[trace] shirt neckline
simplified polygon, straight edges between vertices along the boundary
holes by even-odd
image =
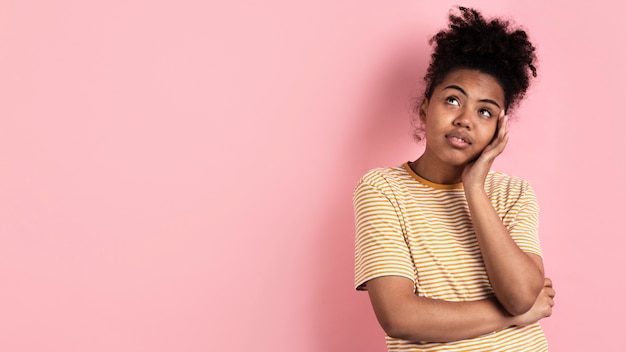
[[[403,165],[404,169],[416,180],[421,183],[432,188],[439,189],[447,190],[454,189],[463,189],[463,184],[462,182],[451,184],[441,184],[432,182],[422,177],[413,171],[409,165],[409,162],[405,162]]]

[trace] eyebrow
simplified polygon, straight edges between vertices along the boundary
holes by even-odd
[[[447,86],[443,89],[454,89],[460,91],[463,95],[468,96],[468,95],[465,91],[465,90],[460,87],[456,85],[451,85]],[[482,99],[478,101],[492,104],[501,109],[500,105],[495,101],[491,99]]]

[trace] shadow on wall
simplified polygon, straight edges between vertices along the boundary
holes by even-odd
[[[310,350],[331,352],[358,351],[385,351],[384,335],[375,318],[367,293],[355,291],[353,283],[354,249],[354,222],[352,200],[352,193],[357,182],[366,171],[375,167],[398,165],[419,155],[411,136],[412,105],[422,86],[422,76],[426,69],[429,49],[425,45],[416,47],[414,38],[395,50],[390,50],[390,57],[381,67],[377,67],[362,99],[362,103],[355,111],[356,116],[351,119],[359,122],[352,129],[346,130],[344,155],[333,169],[334,181],[329,189],[323,219],[319,219],[320,227],[314,249],[314,257],[318,259],[319,266],[313,276],[311,284],[316,290],[311,310],[314,346]]]

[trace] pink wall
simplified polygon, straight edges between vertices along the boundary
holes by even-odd
[[[367,295],[352,290],[353,236],[351,192],[360,175],[372,167],[397,164],[418,156],[420,148],[410,140],[407,105],[421,79],[429,50],[426,38],[445,24],[447,11],[455,2],[392,1],[272,1],[210,5],[203,1],[23,1],[5,1],[0,6],[0,349],[4,351],[384,351],[383,336],[370,309]],[[527,27],[540,49],[540,77],[518,115],[509,146],[496,167],[532,180],[542,204],[541,233],[548,275],[554,279],[558,295],[554,316],[543,323],[554,351],[618,351],[626,307],[623,303],[624,234],[625,164],[623,139],[626,127],[623,115],[626,48],[621,36],[626,30],[622,15],[608,0],[594,2],[488,0],[469,2],[490,14],[510,15]]]

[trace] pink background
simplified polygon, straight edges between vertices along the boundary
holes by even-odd
[[[263,1],[235,2],[118,0],[100,1],[4,1],[0,7],[0,351],[384,351],[383,335],[371,311],[367,295],[353,291],[353,227],[351,195],[358,178],[370,168],[398,164],[418,156],[421,147],[410,140],[409,99],[419,89],[430,50],[426,40],[445,24],[448,10],[455,2],[393,1]],[[558,297],[554,315],[543,323],[553,351],[616,351],[623,336],[625,244],[623,201],[626,197],[624,91],[626,77],[623,11],[606,0],[592,2],[487,0],[468,2],[490,15],[510,16],[527,28],[540,50],[540,76],[513,124],[510,144],[496,168],[531,180],[541,204],[541,234],[547,274],[554,279]]]

